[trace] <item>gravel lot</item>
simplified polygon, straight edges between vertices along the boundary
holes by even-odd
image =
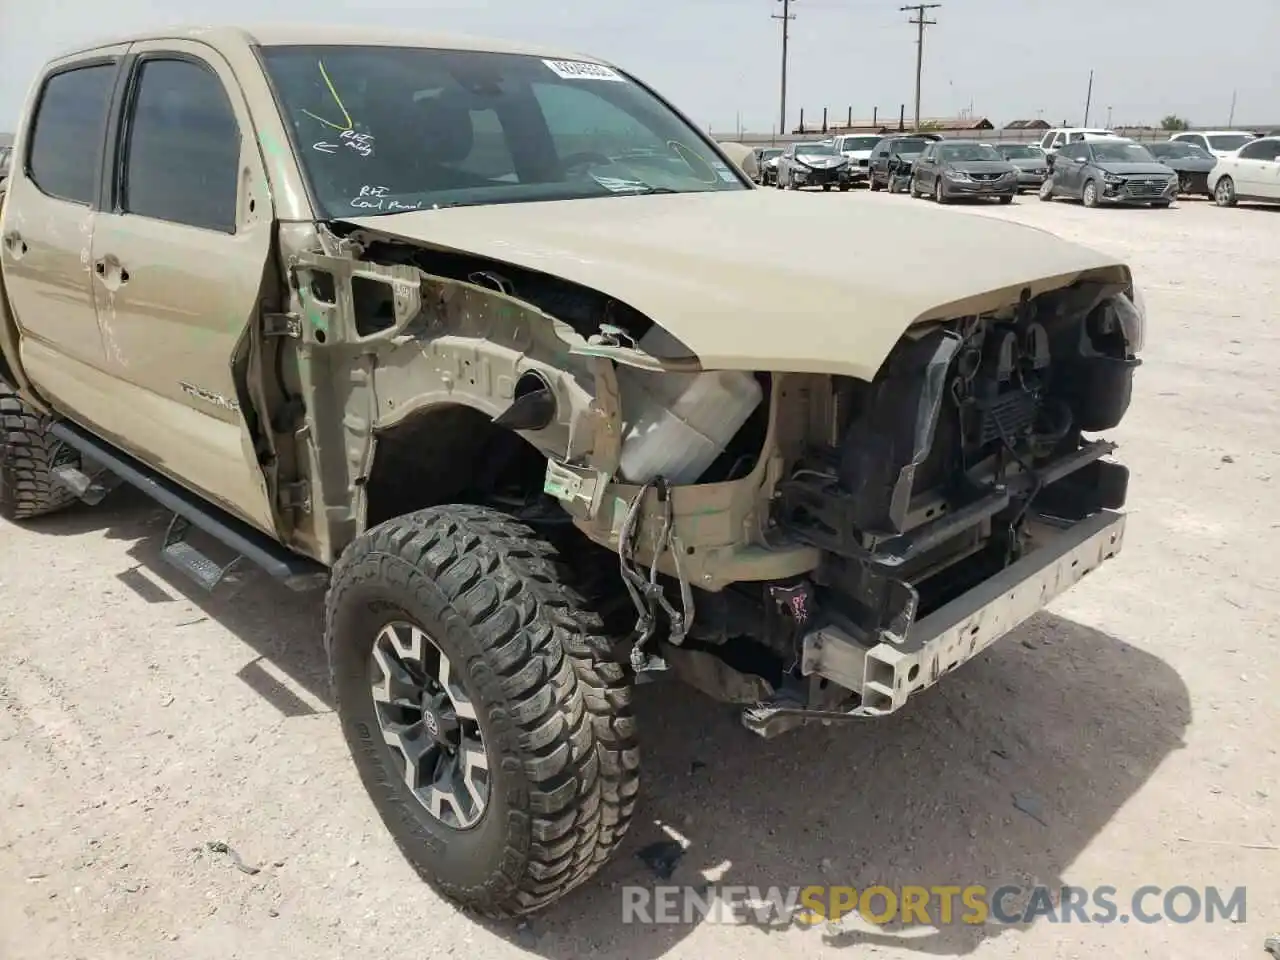
[[[228,597],[204,597],[156,560],[166,517],[140,496],[122,490],[99,508],[0,530],[0,951],[3,960],[198,958],[314,958],[671,958],[959,956],[1261,957],[1264,937],[1280,930],[1280,572],[1280,391],[1280,209],[1224,209],[1189,200],[1168,211],[1089,209],[1027,196],[1011,207],[947,207],[942,216],[1001,216],[1037,225],[1130,259],[1145,285],[1152,324],[1133,409],[1116,437],[1134,474],[1126,551],[1040,617],[883,724],[809,729],[766,744],[739,728],[735,714],[690,694],[678,703],[651,685],[640,694],[647,772],[641,811],[623,854],[590,886],[522,926],[481,925],[437,897],[405,865],[364,797],[327,704],[320,647],[320,602],[256,580]],[[768,931],[724,925],[622,926],[620,885],[658,882],[634,851],[665,836],[659,823],[672,824],[692,842],[673,880],[753,884],[1111,884],[1124,899],[1142,884],[1248,887],[1246,922],[963,927]],[[796,203],[848,203],[852,255],[859,206],[926,202],[859,191],[850,195],[796,195]],[[225,842],[255,874],[209,843]]]

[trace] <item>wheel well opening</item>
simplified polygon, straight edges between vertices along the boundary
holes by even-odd
[[[448,405],[421,413],[379,434],[373,467],[366,482],[366,528],[419,509],[445,503],[482,503],[509,509],[533,503],[541,496],[547,458],[517,432],[497,425],[486,413],[464,405]]]

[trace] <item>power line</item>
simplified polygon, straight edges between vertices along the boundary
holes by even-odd
[[[778,132],[780,136],[786,136],[786,106],[787,84],[788,54],[789,26],[790,21],[795,20],[795,15],[790,13],[790,4],[795,0],[779,0],[783,5],[783,15],[771,15],[771,19],[776,19],[782,21],[781,69],[780,96],[780,116]]]
[[[928,25],[936,25],[937,21],[925,19],[925,10],[939,8],[942,3],[918,3],[900,7],[901,12],[916,12],[916,17],[907,22],[917,26],[917,48],[914,119],[916,132],[920,129],[921,118],[920,114],[924,29]]]

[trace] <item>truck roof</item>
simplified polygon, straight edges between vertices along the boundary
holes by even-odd
[[[231,26],[227,25],[182,25],[96,39],[62,51],[58,58],[89,52],[104,47],[142,41],[172,39],[200,40],[216,48],[244,46],[310,45],[362,45],[429,48],[519,54],[613,65],[598,58],[565,49],[543,47],[487,37],[439,33],[386,26],[368,25],[320,24],[299,21]]]

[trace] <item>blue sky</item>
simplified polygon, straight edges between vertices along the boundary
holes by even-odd
[[[1236,89],[1236,123],[1280,125],[1280,0],[1220,0],[1211,4],[1189,0],[1110,0],[1097,4],[1016,4],[1006,0],[945,0],[926,36],[922,114],[953,115],[972,104],[975,114],[1000,121],[1041,116],[1054,123],[1081,121],[1090,68],[1095,70],[1091,123],[1112,123],[1153,122],[1173,111],[1200,125],[1226,125]],[[705,126],[731,131],[740,115],[744,127],[767,132],[777,125],[780,63],[780,0],[436,0],[360,3],[353,0],[307,0],[276,14],[339,23],[368,23],[498,36],[562,46],[608,58],[643,77]],[[852,104],[856,116],[896,115],[901,103],[912,113],[915,35],[898,0],[793,0],[788,125],[796,124],[800,108],[817,120],[824,105],[841,117]],[[171,23],[252,22],[272,8],[260,0],[116,0],[109,5],[81,0],[42,4],[25,0],[0,3],[0,130],[13,129],[34,73],[49,55],[86,39]]]

